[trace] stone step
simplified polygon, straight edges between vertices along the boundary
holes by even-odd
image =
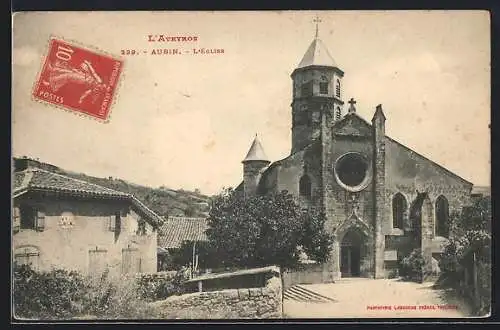
[[[322,295],[318,293],[303,287],[299,285],[297,285],[296,284],[295,289],[300,291],[304,293],[305,294],[317,297],[318,299],[331,301],[333,302],[337,301],[336,300],[327,296]]]
[[[329,297],[324,296],[313,291],[307,289],[298,285],[295,285],[288,289],[284,293],[284,299],[288,299],[303,302],[325,303],[330,302],[334,302],[335,300]]]

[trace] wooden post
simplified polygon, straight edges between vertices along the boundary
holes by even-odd
[[[202,281],[198,281],[198,292],[202,292]]]
[[[477,253],[473,252],[473,266],[472,270],[473,282],[473,287],[474,299],[476,304],[480,309],[480,298],[478,284],[478,271],[476,254]]]

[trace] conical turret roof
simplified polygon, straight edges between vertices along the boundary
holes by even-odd
[[[245,158],[242,162],[255,161],[267,161],[269,162],[268,158],[264,151],[262,146],[256,134],[256,135],[248,152]]]
[[[324,44],[319,38],[315,38],[310,45],[303,57],[297,68],[303,68],[309,66],[321,66],[338,67],[335,61]]]

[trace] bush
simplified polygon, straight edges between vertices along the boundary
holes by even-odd
[[[400,262],[400,274],[404,279],[413,281],[422,282],[424,276],[423,272],[423,268],[424,262],[422,254],[421,249],[414,249],[409,255],[403,258]]]
[[[32,270],[29,266],[24,265],[15,267],[14,280],[14,313],[16,317],[25,318],[60,319],[67,318],[75,314],[79,313],[82,305],[82,296],[81,294],[84,290],[84,279],[76,272],[72,272],[64,270],[54,270],[50,272],[38,273]]]
[[[41,319],[46,320],[80,318],[119,319],[157,318],[157,311],[147,302],[159,297],[180,293],[183,281],[182,275],[178,274],[171,279],[163,279],[160,286],[153,286],[157,289],[144,291],[144,285],[135,278],[123,278],[118,281],[110,280],[107,273],[98,278],[85,277],[77,272],[58,269],[47,272],[36,272],[28,266],[21,266],[14,269],[14,313],[17,318],[26,319]],[[149,296],[144,292],[151,292]]]
[[[467,299],[471,302],[471,306],[478,315],[484,315],[489,313],[491,304],[491,203],[490,197],[484,197],[474,201],[472,205],[463,208],[462,212],[453,214],[452,229],[452,234],[441,258],[439,264],[441,271],[441,275],[438,281],[439,286],[443,287],[452,288],[461,296]],[[477,273],[477,286],[474,285],[473,277],[474,269]],[[473,267],[475,262],[477,267]],[[464,275],[468,273],[468,278]]]
[[[137,280],[137,289],[141,298],[150,301],[161,300],[173,295],[179,295],[185,293],[184,288],[184,283],[189,279],[186,272],[182,269],[174,273],[166,273],[168,272],[151,274],[140,274]]]

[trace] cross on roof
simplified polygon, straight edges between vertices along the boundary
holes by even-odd
[[[316,24],[316,31],[315,38],[318,38],[318,23],[322,22],[321,21],[321,20],[317,15],[315,19],[313,19],[313,22],[317,23]]]
[[[353,113],[356,112],[355,106],[353,106],[357,103],[356,102],[352,97],[348,102],[350,105],[349,109],[349,113]]]

